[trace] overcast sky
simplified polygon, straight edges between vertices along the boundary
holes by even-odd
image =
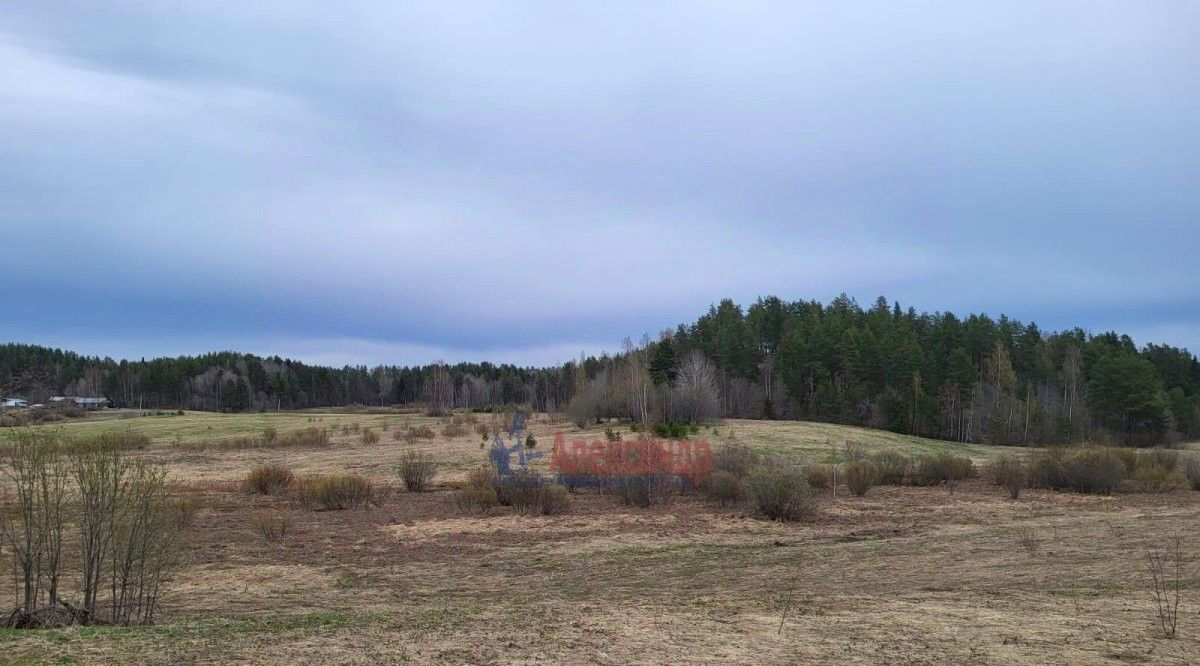
[[[432,3],[156,2],[4,2],[0,18],[0,338],[126,358],[232,349],[332,364],[423,363],[435,359],[555,363],[692,320],[724,296],[748,304],[760,295],[827,301],[844,291],[867,305],[879,294],[921,310],[1002,313],[1052,329],[1075,327],[1200,348],[1200,3],[1175,0],[1136,2],[746,2]]]

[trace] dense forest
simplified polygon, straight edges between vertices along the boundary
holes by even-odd
[[[627,339],[621,352],[543,368],[475,363],[326,368],[279,358],[224,352],[199,356],[130,361],[94,358],[37,346],[14,344],[0,346],[0,389],[40,401],[53,394],[108,397],[118,407],[246,411],[334,406],[426,403],[433,411],[522,403],[543,411],[568,411],[577,422],[612,416],[640,420],[702,420],[719,416],[816,420],[868,426],[942,439],[1015,444],[1089,440],[1141,445],[1200,437],[1200,361],[1185,349],[1151,344],[1138,348],[1130,337],[1110,332],[1092,336],[1079,329],[1053,333],[1001,316],[916,313],[880,298],[866,310],[845,295],[828,303],[761,298],[746,310],[725,299],[693,323],[635,343]]]

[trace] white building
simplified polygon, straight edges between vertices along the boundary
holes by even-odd
[[[90,397],[68,396],[55,396],[50,398],[50,402],[56,404],[60,404],[67,401],[71,401],[78,406],[87,409],[99,409],[107,407],[109,403],[108,399],[104,397]]]

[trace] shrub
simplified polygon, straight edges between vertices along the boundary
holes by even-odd
[[[846,441],[843,445],[841,452],[841,457],[846,461],[852,461],[865,460],[868,456],[867,450],[865,446],[858,442]]]
[[[802,472],[805,476],[811,488],[815,489],[826,490],[832,488],[836,484],[837,470],[835,466],[823,464],[810,464],[802,467]]]
[[[371,427],[366,427],[362,429],[360,437],[362,444],[369,445],[377,443],[380,439],[380,435]]]
[[[295,475],[288,467],[277,464],[271,464],[255,467],[247,474],[246,483],[248,489],[259,494],[274,495],[291,487],[295,481]]]
[[[748,493],[757,511],[765,517],[773,520],[792,521],[804,520],[813,517],[816,511],[816,502],[804,474],[797,469],[776,468],[759,468],[750,476],[748,484]]]
[[[1143,467],[1150,466],[1157,467],[1169,471],[1173,471],[1179,468],[1180,455],[1178,451],[1159,447],[1155,447],[1141,452],[1137,457],[1137,467]]]
[[[542,515],[560,515],[568,512],[571,505],[571,499],[570,492],[565,486],[555,484],[546,486],[542,489],[540,511]]]
[[[1045,488],[1058,490],[1069,487],[1067,479],[1066,462],[1068,455],[1066,450],[1060,447],[1053,447],[1035,453],[1030,461],[1028,468],[1028,483],[1030,487]]]
[[[742,495],[742,485],[739,477],[728,471],[722,469],[718,469],[711,472],[706,478],[703,486],[705,494],[710,500],[718,502],[723,507],[740,499]]]
[[[728,443],[718,448],[713,457],[713,469],[727,472],[740,480],[758,465],[759,455],[743,443]]]
[[[308,503],[324,510],[341,510],[366,506],[373,501],[374,485],[367,479],[359,475],[344,473],[335,474],[319,475],[304,478],[302,486],[304,496]]]
[[[1200,457],[1192,455],[1188,457],[1185,461],[1183,466],[1184,474],[1192,490],[1196,491],[1200,491]]]
[[[518,470],[507,477],[498,480],[496,488],[497,497],[500,504],[506,506],[512,506],[517,515],[530,515],[537,512],[541,503],[541,495],[543,488],[543,482],[540,476],[532,470],[523,468]]]
[[[427,425],[423,425],[419,427],[409,426],[403,433],[403,440],[410,442],[414,442],[419,439],[434,439],[437,435],[432,428]],[[401,435],[399,429],[395,435]]]
[[[528,433],[525,439],[525,447],[528,449],[532,449],[536,447],[537,443],[536,439],[532,433]]]
[[[287,514],[277,510],[262,510],[254,513],[251,520],[252,524],[268,543],[280,543],[287,533],[291,532],[295,521]]]
[[[894,451],[882,451],[873,455],[870,459],[876,469],[876,482],[881,485],[901,485],[905,482],[913,462],[906,456]]]
[[[436,473],[437,465],[428,454],[415,450],[409,450],[402,455],[396,469],[397,474],[401,479],[406,490],[410,492],[421,492],[426,490]]]
[[[1126,468],[1121,459],[1110,450],[1099,448],[1079,449],[1065,459],[1063,469],[1066,475],[1067,487],[1082,493],[1108,495],[1119,488],[1126,475]]]
[[[1186,486],[1189,482],[1178,470],[1165,468],[1157,465],[1142,465],[1135,470],[1132,479],[1142,492],[1164,494]]]
[[[1006,455],[998,458],[990,463],[988,467],[988,474],[994,484],[1007,489],[1012,499],[1018,499],[1020,493],[1028,481],[1028,472],[1026,464],[1022,459],[1014,455]]]
[[[609,426],[605,430],[605,436],[608,442],[614,442],[621,441],[621,435],[619,430],[615,430]]]
[[[471,512],[486,514],[498,503],[497,493],[493,484],[491,468],[482,467],[473,470],[469,473],[466,482],[453,493],[453,500],[456,507],[463,512]]]
[[[438,473],[438,463],[434,462],[432,457],[424,452],[413,450],[405,451],[396,467],[396,473],[404,485],[404,490],[411,492],[424,492],[433,479],[433,475]]]
[[[876,471],[872,463],[864,459],[858,459],[844,464],[843,473],[847,486],[855,496],[864,496],[874,484]]]
[[[976,473],[971,459],[966,457],[947,452],[942,452],[933,456],[918,459],[914,472],[914,484],[920,486],[928,486],[951,483],[971,478]]]

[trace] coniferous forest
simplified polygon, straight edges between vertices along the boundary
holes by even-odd
[[[484,363],[327,368],[279,358],[229,352],[135,361],[91,357],[32,345],[0,345],[0,390],[41,402],[53,395],[106,396],[117,407],[227,411],[294,409],[335,406],[431,403],[445,407],[478,408],[519,403],[541,411],[568,411],[577,422],[609,417],[649,420],[702,420],[719,417],[816,420],[872,427],[940,439],[1007,444],[1041,444],[1083,441],[1146,445],[1200,437],[1200,361],[1186,349],[1154,344],[1139,345],[1115,331],[1091,335],[1080,329],[1052,332],[1002,316],[919,313],[880,298],[867,309],[844,295],[828,303],[762,298],[745,309],[725,299],[691,324],[625,344],[621,352],[543,368]]]

